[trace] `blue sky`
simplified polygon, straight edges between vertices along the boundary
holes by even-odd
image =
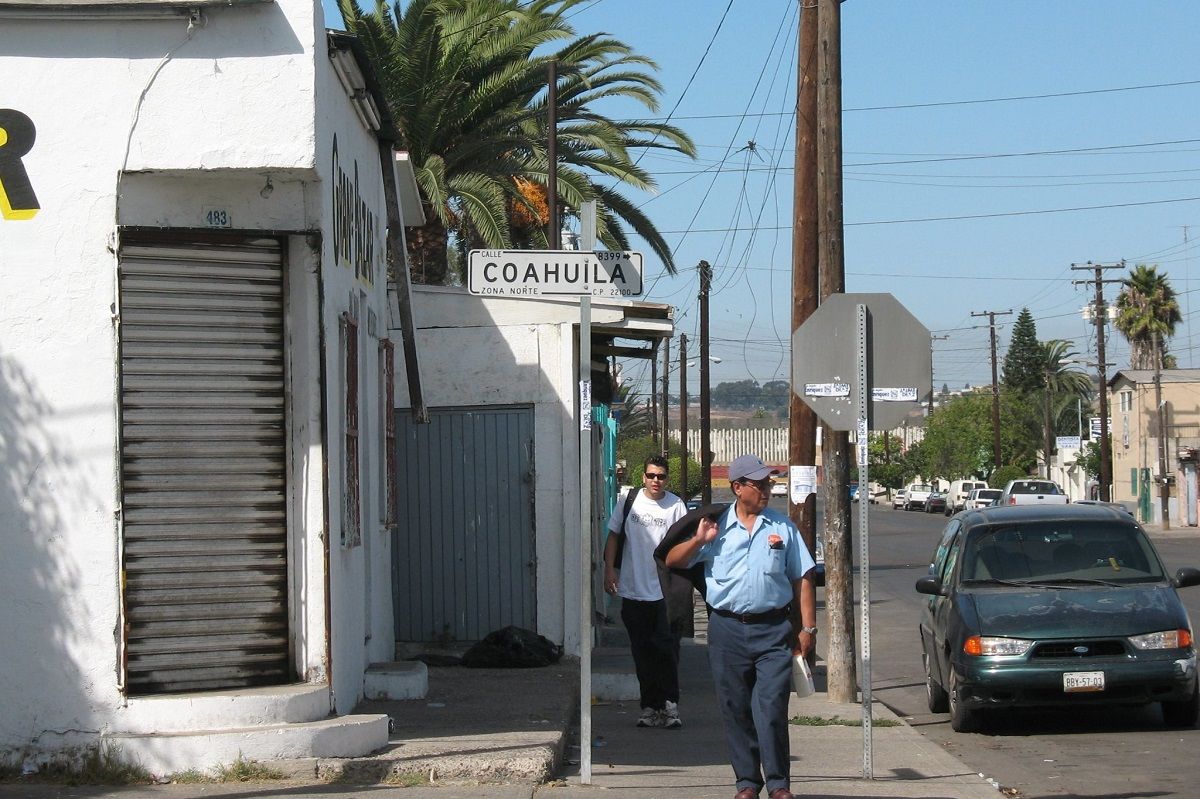
[[[848,0],[842,7],[845,264],[847,291],[893,293],[937,338],[932,341],[934,386],[990,383],[987,327],[972,312],[1014,310],[998,319],[1002,356],[1018,310],[1029,307],[1041,339],[1069,338],[1081,355],[1095,361],[1095,332],[1079,315],[1091,292],[1071,282],[1092,275],[1071,271],[1071,263],[1157,263],[1179,294],[1185,322],[1169,345],[1183,367],[1200,366],[1200,280],[1200,4],[1193,1],[1011,0],[1003,2]],[[675,305],[678,330],[697,342],[696,264],[703,258],[715,266],[711,314],[713,381],[788,379],[790,326],[790,232],[797,3],[786,0],[599,0],[579,6],[569,19],[580,34],[606,31],[658,62],[665,90],[658,114],[614,103],[609,116],[666,116],[689,133],[700,148],[698,160],[649,154],[640,162],[656,176],[660,193],[636,197],[675,250],[678,276],[668,276],[646,246],[646,300]],[[1111,328],[1107,361],[1126,366],[1129,347]],[[341,23],[329,0],[323,0],[332,27]],[[628,375],[639,377],[643,367],[629,365]]]

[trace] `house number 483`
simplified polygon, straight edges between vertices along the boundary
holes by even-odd
[[[216,228],[227,228],[231,227],[231,219],[227,210],[222,208],[210,207],[204,207],[204,219],[207,227]]]

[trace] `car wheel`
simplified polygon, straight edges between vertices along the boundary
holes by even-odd
[[[978,726],[978,713],[966,707],[961,700],[961,688],[956,674],[951,666],[949,678],[948,697],[948,704],[951,726],[955,732],[974,732]]]
[[[948,695],[946,691],[934,678],[931,670],[929,657],[927,653],[923,653],[922,658],[924,667],[926,683],[927,703],[930,712],[939,713],[945,713],[948,709]]]
[[[1176,702],[1161,702],[1164,723],[1169,727],[1184,728],[1194,727],[1200,715],[1200,686],[1194,686],[1192,697],[1187,700]]]
[[[944,515],[948,517],[952,515],[952,511],[950,507],[948,506],[947,506],[944,511]]]

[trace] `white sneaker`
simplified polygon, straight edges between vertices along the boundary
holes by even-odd
[[[667,700],[665,704],[665,708],[661,713],[664,722],[663,726],[670,729],[677,729],[682,727],[682,722],[679,715],[677,703]]]
[[[661,727],[664,723],[661,717],[661,711],[650,708],[642,708],[642,712],[636,723],[636,727]]]

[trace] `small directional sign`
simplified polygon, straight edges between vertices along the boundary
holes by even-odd
[[[643,293],[643,255],[633,251],[520,250],[474,250],[469,253],[468,270],[468,290],[472,295],[523,297],[565,295],[607,298],[637,297]]]

